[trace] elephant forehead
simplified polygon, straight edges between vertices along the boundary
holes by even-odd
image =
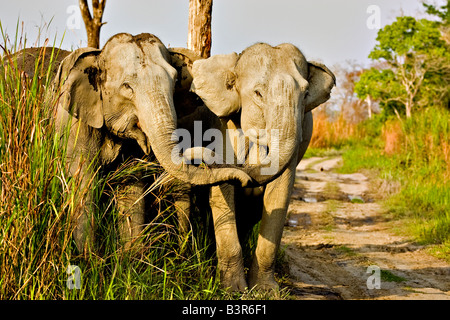
[[[142,65],[161,64],[165,63],[166,60],[160,47],[158,43],[143,43],[139,44],[132,42],[126,43],[121,43],[107,50],[103,54],[106,62],[110,62],[112,64],[122,66],[128,68],[132,66]]]
[[[118,80],[124,78],[128,78],[130,80],[136,77],[143,77],[149,76],[154,77],[159,75],[164,77],[166,73],[172,76],[176,76],[176,70],[169,65],[164,58],[158,48],[152,48],[148,46],[141,48],[132,42],[127,44],[119,45],[108,51],[108,55],[104,56],[105,66],[107,78],[106,79],[107,81]]]
[[[248,75],[248,76],[253,77],[265,74],[269,79],[274,72],[283,72],[294,75],[297,79],[298,72],[302,78],[308,78],[308,64],[302,52],[298,48],[291,44],[282,44],[276,47],[273,47],[264,43],[258,43],[244,50],[241,55],[237,64],[236,69],[240,71],[240,76]]]
[[[131,68],[132,66],[140,64],[145,57],[143,53],[136,44],[129,43],[125,44],[120,44],[104,53],[105,61],[108,64],[124,68]]]

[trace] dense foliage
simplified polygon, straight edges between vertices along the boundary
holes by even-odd
[[[450,46],[442,35],[444,22],[438,22],[425,19],[418,19],[406,16],[396,18],[395,22],[385,27],[379,31],[376,44],[369,56],[376,64],[376,66],[364,71],[355,86],[355,91],[359,98],[364,99],[368,96],[380,102],[387,110],[392,109],[398,114],[405,114],[409,118],[416,110],[431,106],[448,106],[450,98]]]

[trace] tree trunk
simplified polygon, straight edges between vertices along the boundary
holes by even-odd
[[[93,16],[91,16],[88,5],[87,0],[79,0],[79,4],[81,12],[86,29],[88,41],[88,46],[99,49],[100,45],[100,29],[105,23],[102,22],[102,18],[104,10],[106,4],[106,0],[92,0],[93,12]]]
[[[189,0],[189,14],[188,37],[188,48],[203,58],[208,58],[211,53],[211,46],[212,42],[211,37],[212,0]]]
[[[407,118],[411,118],[412,114],[411,112],[412,106],[413,103],[410,101],[408,101],[405,106],[406,112],[406,116]]]
[[[368,107],[368,118],[371,119],[372,117],[372,100],[369,94],[366,99],[366,100]]]

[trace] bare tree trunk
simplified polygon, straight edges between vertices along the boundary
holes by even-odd
[[[412,109],[412,105],[413,105],[412,99],[408,99],[408,101],[405,105],[406,112],[406,116],[407,118],[411,118],[412,114],[411,109]]]
[[[87,34],[88,42],[88,47],[99,48],[100,46],[100,29],[106,22],[102,23],[102,18],[104,10],[106,4],[106,0],[92,0],[93,16],[91,16],[88,5],[87,0],[79,0],[79,4],[81,12],[85,25]]]
[[[442,39],[448,44],[446,45],[450,45],[450,26],[443,26],[440,28]]]
[[[367,95],[366,101],[368,106],[368,118],[371,119],[372,117],[372,100],[370,96],[371,95]]]
[[[188,37],[188,48],[204,58],[208,58],[211,53],[211,45],[212,43],[211,34],[212,0],[189,0],[189,14]]]

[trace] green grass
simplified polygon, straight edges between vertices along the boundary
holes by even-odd
[[[343,245],[339,246],[338,245],[335,249],[340,252],[348,256],[355,256],[359,255],[352,249],[347,246]]]
[[[321,148],[309,147],[306,152],[303,158],[305,159],[315,157],[329,157],[340,156],[342,153],[342,151],[335,148],[325,148],[327,149]]]
[[[394,274],[390,271],[386,270],[380,270],[380,272],[381,280],[387,282],[394,282],[398,283],[406,281],[407,279],[396,275]]]
[[[428,251],[433,255],[441,259],[443,259],[449,262],[450,262],[450,241],[446,241],[446,242],[439,245],[431,246],[433,247],[428,248]]]

